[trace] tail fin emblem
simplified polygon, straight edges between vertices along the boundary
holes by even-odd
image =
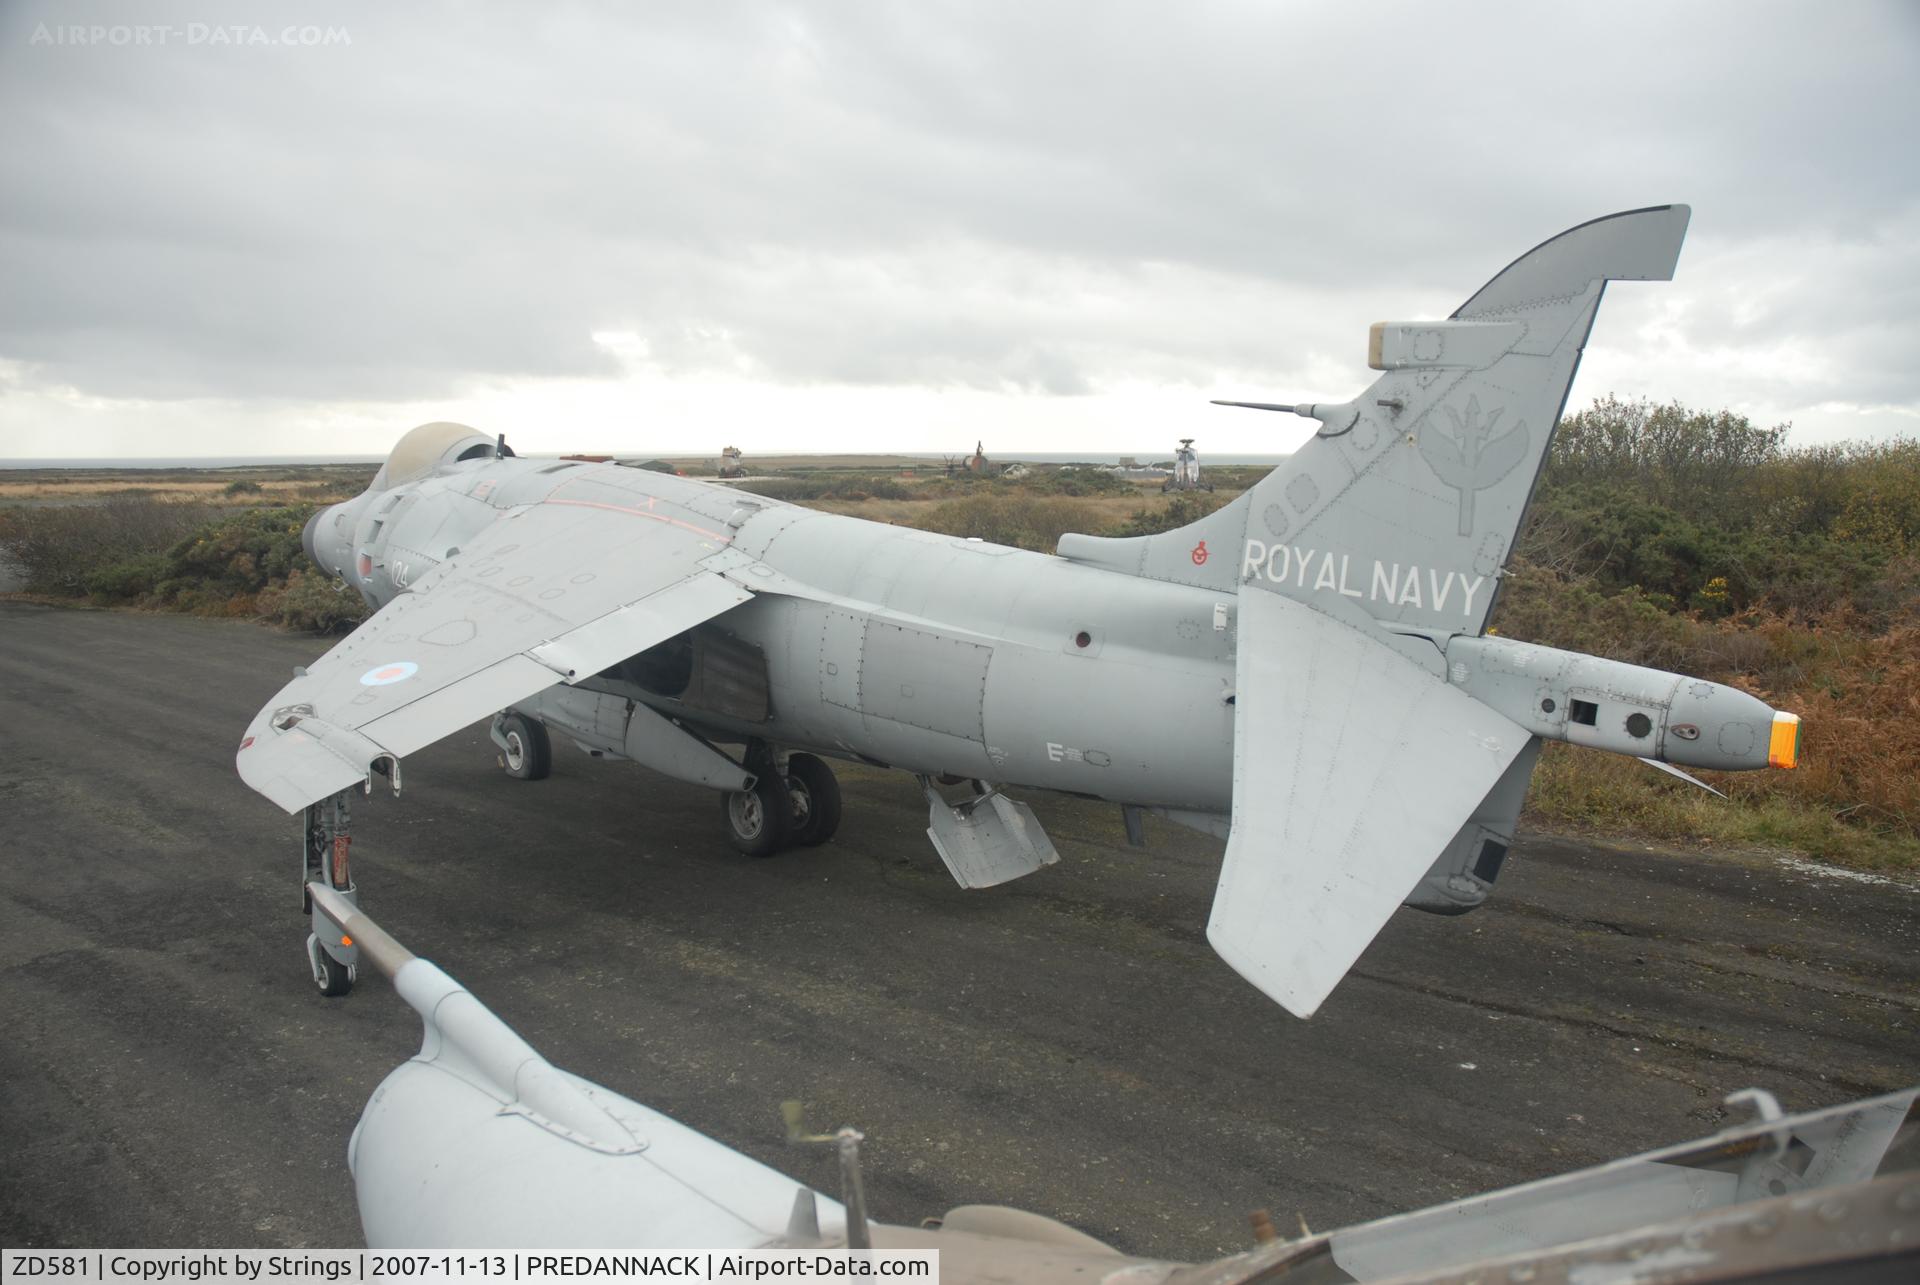
[[[1190,557],[1194,565],[1199,566],[1204,565],[1208,560],[1210,555],[1205,540],[1200,540],[1191,552]]]
[[[1477,396],[1470,396],[1464,416],[1450,405],[1444,408],[1455,429],[1451,436],[1435,431],[1432,423],[1417,438],[1420,451],[1440,480],[1460,492],[1458,534],[1466,537],[1473,533],[1475,492],[1494,485],[1512,471],[1526,454],[1530,439],[1523,421],[1496,439],[1492,434],[1504,411],[1496,408],[1483,422]]]

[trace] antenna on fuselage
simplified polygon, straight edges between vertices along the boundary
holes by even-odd
[[[499,433],[497,437],[494,449],[494,457],[496,460],[504,458],[509,454],[506,444],[506,439],[504,433]]]

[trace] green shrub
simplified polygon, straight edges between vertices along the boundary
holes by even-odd
[[[1136,490],[1132,483],[1117,474],[1099,467],[1077,467],[1046,470],[1015,481],[1037,494],[1076,497],[1127,494]]]
[[[907,500],[923,497],[924,493],[905,486],[891,478],[870,473],[849,475],[821,475],[805,477],[774,477],[752,478],[738,484],[737,489],[772,498],[795,503],[818,500],[863,501],[868,499]]]
[[[20,508],[0,511],[0,541],[22,569],[27,589],[41,593],[75,596],[87,592],[90,578],[117,565],[166,549],[205,521],[210,510],[203,505],[161,502],[141,495],[117,496],[97,505]]]
[[[1138,536],[1158,534],[1191,524],[1210,514],[1227,503],[1227,499],[1208,492],[1180,492],[1154,506],[1135,511],[1113,535]]]
[[[84,583],[85,592],[97,598],[122,601],[142,599],[152,594],[158,584],[167,574],[167,559],[161,553],[145,553],[100,569],[88,575]]]
[[[915,524],[925,529],[1044,552],[1052,551],[1066,531],[1098,532],[1103,525],[1097,512],[1084,503],[1070,498],[1033,496],[1015,493],[990,493],[942,502]]]
[[[255,597],[255,610],[259,616],[281,626],[322,634],[345,633],[369,615],[361,596],[342,582],[310,569],[295,568],[284,582],[267,588]]]
[[[276,581],[285,581],[292,571],[307,562],[301,540],[303,527],[312,510],[310,506],[248,510],[215,523],[176,544],[166,555],[166,577],[155,589],[164,600],[191,596],[194,604],[186,609],[202,609],[207,603],[257,593]]]
[[[1677,404],[1625,403],[1608,397],[1562,423],[1517,549],[1525,559],[1612,594],[1635,587],[1655,601],[1719,618],[1759,606],[1810,622],[1845,607],[1884,627],[1914,619],[1915,554],[1920,552],[1920,443],[1912,440],[1788,449],[1783,426],[1759,428],[1732,412],[1697,413]]]

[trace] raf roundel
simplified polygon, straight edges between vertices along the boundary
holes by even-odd
[[[417,673],[419,666],[413,661],[399,661],[377,666],[363,674],[359,679],[360,685],[372,687],[391,685],[403,681]]]

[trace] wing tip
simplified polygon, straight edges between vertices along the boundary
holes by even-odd
[[[1207,939],[1214,952],[1242,978],[1295,1017],[1305,1019],[1312,1017],[1344,976],[1346,970],[1326,984],[1297,977],[1279,977],[1273,959],[1239,935],[1223,914],[1217,912],[1208,924]]]

